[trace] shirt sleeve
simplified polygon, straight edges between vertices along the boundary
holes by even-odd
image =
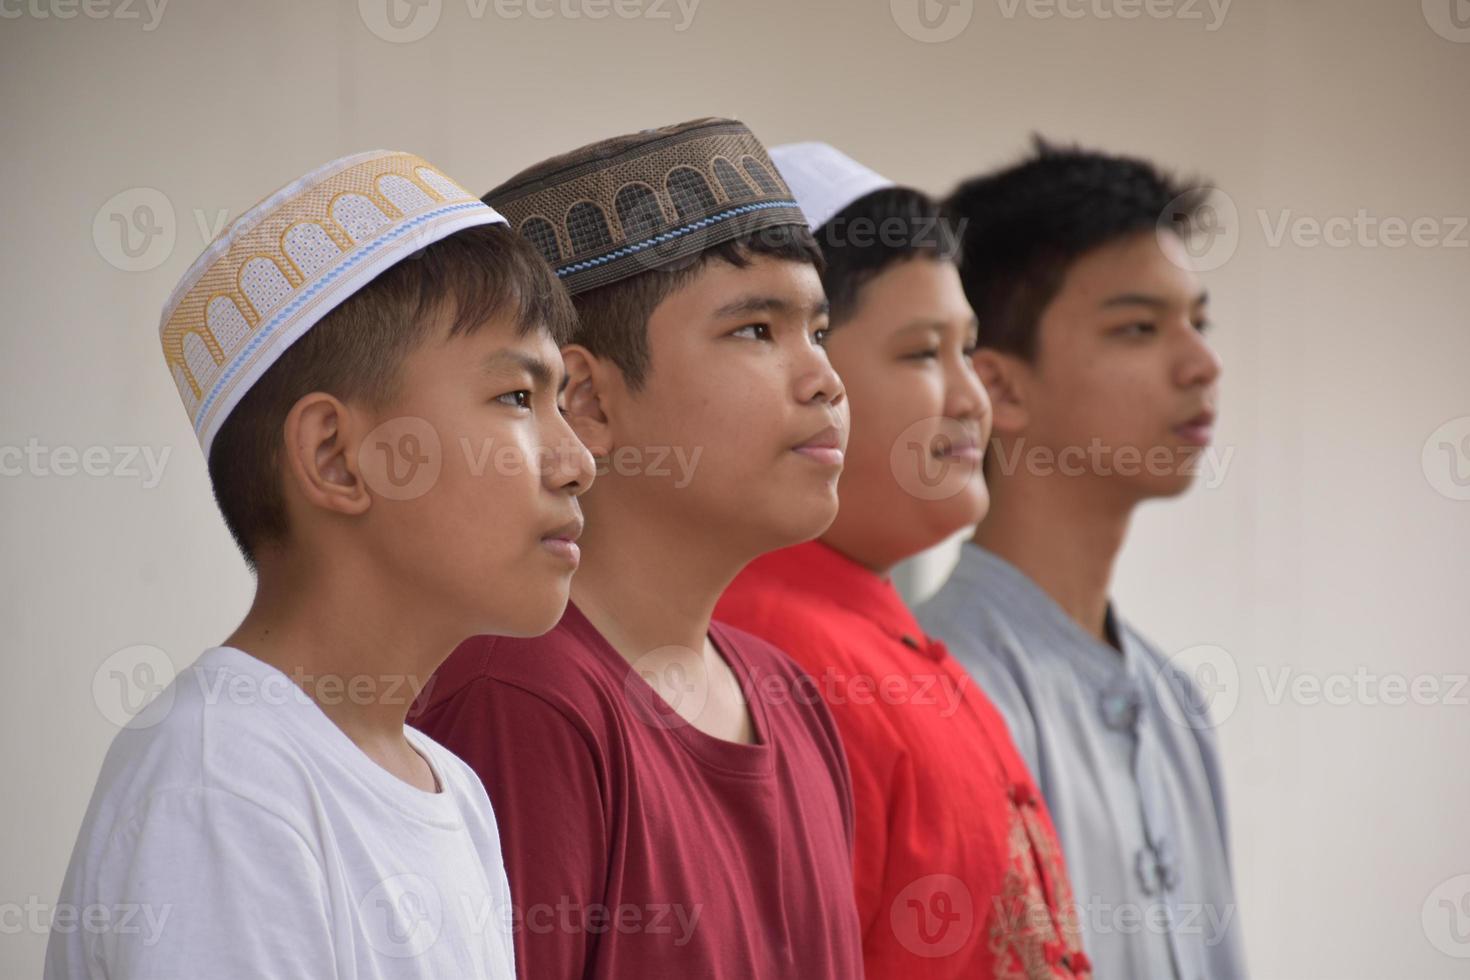
[[[85,889],[86,897],[53,924],[53,932],[74,931],[58,947],[57,961],[47,963],[46,978],[69,978],[104,976],[111,980],[193,980],[203,974],[221,980],[254,980],[263,976],[285,980],[321,980],[338,976],[327,886],[317,853],[288,821],[253,802],[224,791],[192,786],[159,795],[113,833],[100,855],[93,889]],[[88,968],[62,962],[70,955],[90,962]]]
[[[498,678],[478,677],[424,713],[415,724],[468,763],[482,779],[496,813],[512,896],[517,972],[521,980],[581,980],[598,936],[587,931],[585,916],[590,909],[605,905],[609,839],[601,790],[606,781],[587,730],[537,694]]]

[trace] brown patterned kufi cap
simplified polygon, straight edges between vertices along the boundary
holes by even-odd
[[[802,211],[760,142],[743,123],[732,119],[706,118],[603,140],[534,165],[487,193],[482,200],[500,213],[544,255],[573,295],[689,258],[712,247],[768,227],[806,224]]]

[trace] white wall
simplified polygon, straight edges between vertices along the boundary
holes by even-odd
[[[1449,219],[1470,215],[1465,97],[1470,93],[1470,39],[1457,40],[1448,0],[1377,2],[1153,0],[1138,19],[1100,16],[1132,9],[1122,0],[1052,0],[957,0],[942,44],[913,39],[913,1],[821,4],[703,0],[687,15],[665,0],[643,18],[590,20],[596,0],[554,0],[581,17],[509,18],[475,0],[429,0],[420,15],[440,20],[421,41],[392,44],[365,26],[377,0],[337,4],[177,1],[156,22],[143,0],[90,0],[96,20],[63,0],[0,0],[0,76],[5,233],[0,251],[0,462],[21,474],[0,476],[0,748],[4,832],[0,839],[0,975],[37,976],[46,935],[30,927],[30,907],[53,902],[119,703],[112,670],[136,667],[135,644],[157,646],[179,667],[226,634],[246,607],[251,585],[212,506],[203,464],[157,350],[156,315],[171,286],[207,241],[195,217],[234,216],[281,182],[341,153],[380,146],[415,150],[479,190],[543,155],[601,136],[709,113],[742,116],[769,142],[826,138],[892,176],[936,190],[1015,155],[1032,129],[1213,174],[1240,210],[1236,253],[1208,276],[1226,371],[1220,445],[1236,451],[1223,484],[1141,513],[1117,587],[1122,607],[1169,651],[1218,644],[1238,678],[1219,700],[1244,920],[1255,975],[1268,978],[1456,977],[1469,969],[1470,923],[1470,865],[1469,690],[1451,690],[1467,666],[1470,502],[1458,499],[1437,445],[1426,470],[1420,451],[1435,428],[1456,418],[1470,431],[1470,234]],[[1263,224],[1358,214],[1435,221],[1435,245],[1272,245]],[[1283,670],[1312,677],[1396,674],[1440,686],[1439,704],[1385,705],[1381,679],[1337,705],[1273,694]],[[108,215],[146,203],[136,188],[157,190],[174,213],[153,215],[176,239],[141,255],[156,268],[129,272]],[[31,447],[47,469],[94,445],[93,469],[123,465],[125,446],[171,453],[156,487],[135,476],[49,475],[5,449]],[[1459,942],[1441,898],[1464,901]],[[1470,474],[1470,443],[1456,461]]]

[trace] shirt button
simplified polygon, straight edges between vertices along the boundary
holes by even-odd
[[[1155,895],[1158,889],[1158,870],[1154,856],[1148,847],[1138,849],[1135,860],[1136,873],[1143,891],[1148,895]]]
[[[1141,706],[1141,695],[1132,685],[1104,690],[1099,696],[1099,706],[1105,725],[1112,730],[1122,732],[1132,732],[1136,725]]]
[[[1008,794],[1013,804],[1019,807],[1037,804],[1035,792],[1029,783],[1016,783],[1011,785]]]

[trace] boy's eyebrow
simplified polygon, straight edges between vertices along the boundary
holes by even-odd
[[[781,315],[789,315],[799,312],[798,306],[785,299],[773,296],[753,295],[739,298],[718,308],[713,315],[717,318],[725,318],[748,315],[756,313],[773,313]],[[809,306],[805,312],[812,318],[827,315],[830,310],[830,302],[824,297]]]
[[[1123,293],[1111,297],[1103,301],[1100,306],[1104,308],[1133,305],[1142,305],[1157,309],[1166,308],[1171,305],[1169,301],[1161,297],[1148,294],[1136,293]],[[1208,291],[1202,290],[1190,304],[1191,308],[1205,304],[1208,300]]]
[[[910,321],[899,328],[900,332],[916,331],[920,330],[943,331],[951,326],[951,322],[946,320],[925,318],[920,317]],[[978,318],[973,315],[963,322],[962,328],[967,332],[978,329]]]
[[[486,356],[481,363],[482,370],[489,374],[511,367],[520,368],[530,375],[535,383],[541,386],[551,386],[553,377],[553,370],[543,359],[516,350],[500,349]],[[569,378],[563,370],[557,373],[559,377],[557,388],[558,395],[565,387]]]

